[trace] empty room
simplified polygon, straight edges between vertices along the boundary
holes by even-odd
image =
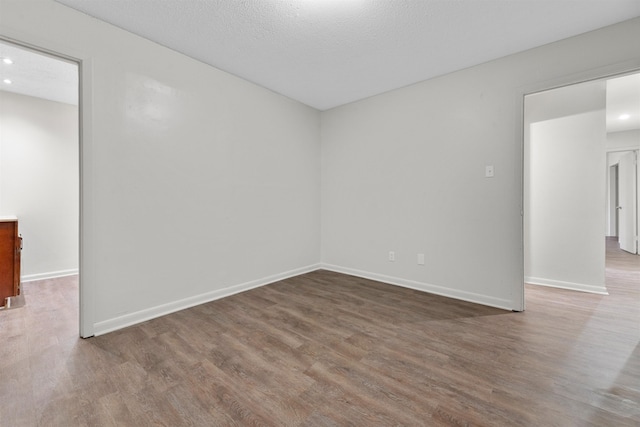
[[[640,2],[636,0],[519,1],[269,0],[0,0],[0,101],[0,222],[2,233],[2,289],[8,291],[0,315],[0,426],[272,425],[277,426],[466,426],[635,426],[640,424],[640,257],[638,253],[638,151],[640,147]],[[30,70],[11,49],[69,65],[75,74],[73,102],[55,107],[36,92],[19,93],[19,87],[59,81],[53,66]],[[57,148],[38,168],[34,160],[17,156],[29,143],[63,140],[70,156],[61,162]],[[62,174],[75,177],[69,205],[44,187]],[[56,232],[56,242],[78,243],[69,257],[43,244],[44,234]],[[68,112],[71,130],[52,139],[60,108]],[[35,210],[49,225],[33,227]],[[28,207],[8,201],[28,197],[34,200]],[[43,122],[30,122],[37,105]]]

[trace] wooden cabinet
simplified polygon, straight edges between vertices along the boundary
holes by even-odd
[[[16,217],[0,217],[0,307],[4,306],[6,297],[16,296],[20,294],[20,260],[22,243],[21,238],[18,233],[18,221]]]

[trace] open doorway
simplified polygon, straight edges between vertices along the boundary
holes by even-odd
[[[532,94],[525,96],[524,143],[524,221],[525,283],[604,294],[607,294],[605,265],[611,237],[626,239],[637,254],[638,216],[638,176],[635,158],[640,148],[640,73],[633,73],[628,75],[599,79]],[[620,182],[623,178],[625,224],[620,231]]]
[[[607,153],[607,164],[609,168],[607,192],[607,200],[608,228],[607,237],[618,245],[620,249],[632,254],[638,254],[638,215],[636,191],[637,183],[637,166],[638,150],[625,150],[623,151],[611,151]]]
[[[640,228],[640,219],[638,206],[640,186],[640,177],[638,173],[638,155],[640,148],[640,72],[629,75],[613,78],[607,80],[607,138],[606,143],[608,174],[607,193],[607,203],[608,225],[607,236],[615,238],[620,248],[629,253],[638,255],[638,236]]]
[[[53,288],[60,283],[75,288],[74,298],[57,298],[55,303],[69,305],[69,312],[78,314],[79,262],[80,162],[79,63],[70,60],[5,41],[0,40],[0,215],[16,217],[23,244],[20,267],[22,288],[41,285]],[[24,303],[29,304],[28,295]],[[78,322],[77,314],[73,321]]]

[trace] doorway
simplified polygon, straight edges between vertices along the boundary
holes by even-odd
[[[22,283],[28,286],[29,282],[51,283],[66,278],[77,281],[80,271],[80,151],[81,144],[80,85],[80,65],[78,61],[36,48],[5,40],[0,40],[0,72],[2,76],[0,84],[0,118],[2,125],[0,136],[0,214],[18,216],[19,229],[24,241],[22,256]],[[68,302],[74,309],[83,307],[76,299]]]
[[[637,238],[638,234],[637,185],[637,165],[638,151],[625,151],[619,153],[616,171],[617,173],[615,186],[617,206],[616,207],[616,221],[618,242],[621,249],[632,254],[638,254],[638,245]]]
[[[607,152],[607,162],[609,166],[609,181],[607,198],[608,202],[607,212],[609,216],[608,221],[609,227],[607,236],[615,240],[619,245],[621,249],[632,254],[638,254],[638,242],[636,237],[638,233],[638,219],[637,180],[638,172],[637,167],[638,150]]]
[[[617,209],[618,205],[618,163],[612,164],[609,153],[607,156],[609,167],[609,175],[608,198],[607,196],[608,204],[607,210],[608,216],[608,232],[607,236],[614,238],[617,240],[619,231],[618,230],[618,222],[619,210]]]
[[[525,283],[603,294],[607,293],[605,278],[605,236],[621,234],[620,202],[620,181],[624,172],[625,223],[624,234],[637,254],[638,208],[638,178],[635,162],[630,157],[640,149],[640,73],[599,79],[526,95],[524,101],[524,217]],[[622,161],[611,162],[611,152],[632,153]]]

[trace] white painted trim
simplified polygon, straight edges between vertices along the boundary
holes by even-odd
[[[93,257],[93,201],[93,170],[92,163],[93,131],[92,72],[93,68],[91,56],[86,52],[69,52],[68,46],[52,44],[50,39],[43,37],[33,38],[33,34],[19,32],[0,34],[0,40],[14,44],[19,47],[29,49],[67,61],[77,63],[79,76],[78,110],[79,140],[79,205],[79,263],[80,267],[79,288],[79,335],[83,338],[93,337],[93,318],[94,314],[93,295],[94,272]]]
[[[604,295],[609,295],[606,286],[589,285],[585,284],[561,281],[535,277],[525,277],[525,283],[534,285],[550,287],[564,289]]]
[[[360,277],[388,284],[407,288],[456,299],[479,304],[509,310],[517,310],[512,301],[507,300],[474,293],[411,280],[378,274],[345,267],[327,264],[322,264],[322,269],[353,276]]]
[[[94,261],[95,221],[93,195],[93,110],[93,60],[84,54],[78,65],[79,75],[79,185],[80,206],[79,213],[79,265],[80,269],[79,286],[79,335],[83,338],[88,338],[94,335],[94,320],[95,308],[94,301],[95,265]]]
[[[628,147],[608,148],[604,151],[606,151],[606,153],[611,153],[629,151],[636,151],[638,150],[637,146],[632,146]]]
[[[66,270],[57,271],[42,273],[26,275],[21,276],[21,283],[31,282],[34,281],[50,279],[68,276],[77,275],[79,271],[78,269],[70,269]]]
[[[95,336],[101,335],[155,318],[195,306],[263,286],[292,277],[308,273],[320,269],[320,263],[307,266],[244,283],[235,285],[176,301],[171,302],[100,322],[94,323],[94,332]]]
[[[518,246],[521,261],[520,268],[524,275],[525,268],[524,245],[529,243],[525,240],[524,231],[524,215],[529,213],[524,211],[524,199],[525,195],[524,182],[524,140],[525,130],[524,105],[525,97],[532,94],[594,80],[610,78],[637,73],[640,68],[640,57],[625,61],[611,64],[593,69],[580,71],[576,73],[564,74],[545,81],[536,81],[517,88],[516,110],[517,118],[514,139],[518,144],[518,149],[520,156],[519,162],[521,215],[520,224],[520,241]],[[517,290],[521,295],[522,301],[522,310],[526,310],[524,284],[529,283],[526,276]],[[544,286],[539,283],[534,283]]]

